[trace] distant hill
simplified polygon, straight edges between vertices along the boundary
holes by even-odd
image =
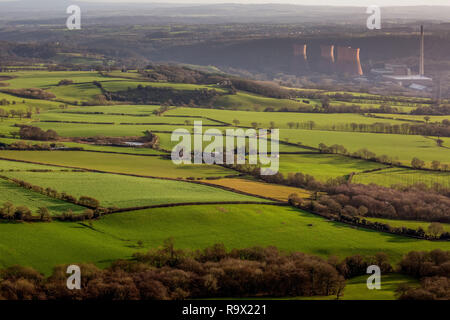
[[[129,23],[158,22],[199,23],[243,23],[247,22],[254,23],[304,23],[309,22],[314,23],[346,22],[363,21],[367,15],[364,7],[307,6],[284,4],[213,4],[209,5],[163,4],[113,3],[104,2],[100,3],[68,0],[21,0],[17,1],[0,2],[0,7],[4,20],[27,19],[35,20],[53,18],[57,16],[66,16],[65,9],[70,5],[77,4],[83,9],[86,16],[93,17],[105,17],[116,16],[129,17]],[[383,8],[382,14],[385,19],[418,20],[450,21],[450,6],[417,6],[413,7],[395,7]],[[124,23],[123,19],[107,21],[111,23]],[[34,16],[30,16],[30,12],[34,12]]]

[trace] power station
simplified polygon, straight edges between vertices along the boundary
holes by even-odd
[[[407,66],[403,65],[398,65],[386,64],[384,69],[372,69],[371,72],[373,74],[382,76],[383,80],[391,81],[399,85],[410,88],[410,89],[422,91],[426,90],[430,90],[430,88],[433,84],[433,79],[429,77],[425,76],[425,36],[424,27],[422,24],[420,27],[420,36],[419,40],[420,44],[419,55],[419,63],[418,74],[412,74],[411,70]]]
[[[335,51],[335,45],[320,45],[320,59],[317,67],[317,71],[325,73],[332,73],[336,72],[342,74],[357,76],[362,76],[363,72],[360,60],[360,48],[355,49],[350,47],[338,47]],[[308,61],[307,54],[307,45],[293,44],[294,67],[299,65],[300,61]],[[337,55],[335,54],[336,50]]]
[[[370,79],[374,81],[394,84],[409,88],[413,90],[425,91],[430,91],[433,84],[433,79],[425,75],[425,33],[424,26],[421,24],[420,29],[419,38],[418,73],[414,74],[408,66],[400,64],[384,64],[384,68],[371,69],[369,77],[362,77],[364,74],[360,59],[360,48],[353,48],[349,46],[338,46],[327,44],[320,45],[320,50],[316,53],[321,54],[315,59],[314,70],[321,73],[332,74],[349,75],[361,80],[368,81]],[[293,70],[298,73],[308,65],[308,46],[305,44],[293,44],[293,55],[294,57]]]

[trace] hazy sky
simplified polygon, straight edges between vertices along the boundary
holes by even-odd
[[[105,2],[138,3],[200,3],[204,4],[219,3],[272,3],[284,3],[304,5],[327,5],[364,6],[374,5],[389,6],[418,5],[450,5],[450,0],[127,0],[129,1],[121,0],[82,0],[80,1],[97,2]]]

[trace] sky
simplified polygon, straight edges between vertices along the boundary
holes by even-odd
[[[84,2],[109,3],[113,2],[116,3],[137,3],[180,4],[211,4],[228,3],[251,4],[259,4],[263,3],[282,4],[313,5],[344,6],[358,6],[367,7],[371,5],[388,6],[415,6],[419,5],[438,6],[450,6],[450,0],[73,0],[74,3]],[[0,0],[0,3],[22,1],[33,1],[31,0]],[[47,0],[46,2],[52,1],[51,0]],[[37,2],[38,0],[32,0]],[[53,1],[58,2],[58,0]]]
[[[317,5],[348,6],[367,6],[371,5],[390,6],[438,5],[445,5],[450,6],[450,0],[127,0],[129,1],[121,0],[82,0],[80,1],[95,2],[107,2],[130,3],[199,3],[203,4],[222,3],[240,3],[244,4],[265,3],[283,3],[305,5]]]

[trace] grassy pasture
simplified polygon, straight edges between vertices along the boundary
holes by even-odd
[[[235,95],[226,95],[222,96],[215,100],[214,107],[224,109],[247,110],[258,111],[262,111],[268,108],[280,109],[286,107],[293,109],[295,109],[306,106],[308,106],[297,101],[286,99],[278,99],[265,97],[241,91],[240,91]]]
[[[422,221],[400,220],[386,219],[380,218],[364,217],[364,219],[365,219],[372,222],[377,222],[387,224],[391,226],[392,227],[406,227],[412,229],[418,229],[420,226],[423,230],[427,231],[428,228],[431,222]],[[450,224],[442,223],[441,224],[446,232],[450,232]]]
[[[0,268],[16,264],[31,266],[48,274],[55,264],[91,262],[103,267],[109,265],[113,259],[130,258],[133,252],[159,246],[170,236],[174,237],[177,248],[200,249],[222,241],[228,248],[241,248],[258,245],[263,246],[274,245],[283,250],[292,251],[301,251],[326,257],[333,254],[342,257],[354,254],[372,255],[380,251],[386,252],[394,263],[398,262],[402,255],[412,250],[450,249],[450,244],[445,242],[434,242],[413,239],[356,228],[327,220],[292,208],[255,205],[207,205],[153,209],[109,215],[97,221],[93,221],[93,229],[78,223],[62,223],[16,224],[0,223]],[[136,244],[140,240],[144,242],[144,248],[140,249]]]
[[[108,76],[119,78],[125,78],[139,80],[144,80],[144,79],[143,75],[133,71],[124,72],[116,70],[114,71],[108,72]]]
[[[154,123],[159,124],[161,123],[173,125],[179,125],[184,126],[186,120],[192,125],[194,121],[201,121],[205,125],[217,125],[217,122],[199,118],[177,117],[140,116],[116,115],[101,114],[103,115],[93,114],[63,113],[61,112],[50,112],[34,116],[34,118],[43,121],[67,121],[88,122],[113,123],[117,124],[126,123]]]
[[[87,151],[111,152],[118,153],[132,154],[147,155],[162,155],[166,153],[158,150],[148,148],[132,147],[124,147],[106,146],[94,145],[85,143],[69,142],[57,142],[65,148],[82,148]],[[0,138],[0,143],[10,144],[19,142],[20,141],[29,144],[34,145],[38,144],[38,145],[47,143],[49,142],[44,142],[28,140],[24,140],[4,138]]]
[[[98,170],[110,172],[148,176],[176,178],[181,177],[193,177],[200,178],[225,176],[237,174],[236,172],[219,166],[201,165],[175,165],[170,160],[166,160],[159,157],[147,157],[131,155],[113,154],[98,153],[78,151],[0,151],[0,157],[55,165],[68,166],[86,169]]]
[[[228,187],[237,190],[256,195],[273,198],[282,201],[287,201],[290,194],[295,193],[304,198],[309,198],[310,194],[308,191],[300,188],[291,187],[280,185],[270,184],[258,181],[244,179],[232,178],[225,178],[227,179],[209,180],[204,180],[204,182],[215,185]]]
[[[163,149],[170,150],[179,142],[175,141],[171,141],[171,133],[165,133],[157,132],[157,134],[160,139],[160,145]],[[312,150],[307,150],[303,148],[294,145],[280,144],[279,149],[280,152],[303,152],[307,151],[309,152]],[[222,133],[225,138],[226,129],[237,129],[232,127],[227,127],[225,128],[218,128]],[[267,140],[266,139],[268,151],[272,150],[271,149],[271,141]],[[203,127],[203,132],[205,135],[205,131],[211,128]],[[205,142],[204,140],[203,145],[206,146],[211,142]],[[194,144],[193,140],[191,135],[192,149]],[[192,127],[184,127],[191,131]],[[246,144],[248,147],[248,140],[246,137]],[[226,145],[224,140],[224,146]]]
[[[32,184],[41,186],[45,188],[49,187],[60,192],[65,192],[76,197],[85,196],[90,196],[99,200],[102,206],[107,207],[117,207],[121,208],[138,207],[174,203],[214,202],[225,201],[266,201],[261,199],[239,194],[216,188],[202,185],[179,181],[174,181],[133,177],[120,175],[85,172],[6,172],[4,175],[26,181]]]
[[[6,105],[1,105],[0,108],[7,110],[20,110],[27,111],[31,107],[34,114],[37,106],[41,111],[45,111],[45,110],[58,108],[62,104],[54,101],[43,100],[37,99],[30,99],[18,97],[11,95],[6,93],[0,92],[0,100],[4,99],[10,102],[12,104]]]
[[[369,118],[358,114],[322,114],[312,113],[266,112],[239,111],[233,110],[201,109],[193,108],[176,108],[164,113],[167,115],[200,115],[232,124],[231,123],[236,119],[240,121],[240,126],[245,126],[250,127],[253,122],[257,122],[261,128],[270,128],[272,120],[276,128],[285,129],[289,128],[288,123],[293,122],[295,126],[298,123],[304,123],[308,121],[314,121],[315,124],[314,129],[321,130],[331,129],[333,125],[357,123],[371,124],[377,122],[396,124],[400,124],[404,122],[394,120]]]
[[[54,94],[56,97],[55,99],[63,101],[69,103],[74,103],[75,101],[80,102],[85,102],[93,100],[97,96],[102,94],[101,90],[96,86],[92,83],[83,83],[79,84],[76,84],[60,86],[54,86],[47,90]]]
[[[0,222],[0,268],[4,268],[12,265],[30,266],[48,275],[50,274],[54,266],[60,264],[90,262],[105,267],[115,259],[124,258],[131,258],[131,254],[138,250],[128,246],[131,244],[118,239],[112,235],[105,235],[94,231],[77,223],[53,222],[49,223],[12,223]]]
[[[324,91],[322,92],[328,95],[342,94],[346,94],[351,95],[354,99],[367,98],[377,98],[384,97],[377,94],[366,93],[362,92],[355,92],[335,91]],[[419,100],[425,102],[430,101],[430,99],[428,98],[411,97],[405,96],[401,96],[402,99],[406,99],[409,101],[415,101]],[[388,96],[394,100],[400,96]]]
[[[91,106],[75,107],[70,109],[70,112],[101,112],[106,114],[109,113],[115,113],[134,114],[139,115],[143,114],[147,115],[151,115],[153,111],[159,109],[161,106],[153,105],[141,105],[137,106],[133,105],[109,105],[107,106]]]
[[[192,125],[187,126],[173,125],[120,125],[116,124],[112,125],[111,124],[69,123],[59,123],[37,122],[33,125],[45,130],[51,129],[54,130],[62,137],[92,137],[96,136],[113,137],[134,137],[143,136],[143,132],[147,130],[154,131],[160,131],[171,132],[176,129],[184,127],[189,130],[192,130]],[[97,121],[101,122],[103,118],[99,117]],[[131,119],[138,123],[139,119]]]
[[[400,119],[404,119],[417,121],[426,122],[425,117],[428,117],[430,123],[437,122],[441,122],[444,120],[450,120],[450,115],[442,116],[431,116],[417,115],[391,114],[383,114],[379,116]]]
[[[19,128],[14,126],[16,125],[14,124],[31,124],[32,120],[30,119],[24,119],[20,120],[19,118],[13,118],[15,119],[10,118],[4,119],[6,118],[1,118],[0,121],[0,135],[3,136],[8,137],[12,137],[10,132],[18,132]]]
[[[392,274],[385,274],[381,276],[381,290],[369,290],[367,287],[367,276],[362,276],[353,278],[346,281],[346,286],[344,290],[344,295],[339,300],[396,300],[396,293],[395,291],[400,284],[407,284],[414,286],[418,285],[418,281],[411,277],[394,273]],[[334,300],[336,296],[316,296],[314,297],[299,297],[298,300]],[[292,301],[296,299],[288,299]]]
[[[20,187],[10,182],[0,179],[0,205],[8,201],[17,207],[22,206],[26,206],[35,214],[39,207],[46,207],[53,216],[62,214],[64,212],[70,209],[76,214],[81,214],[86,208],[79,206],[59,200],[51,198],[29,190]]]
[[[368,184],[373,183],[389,187],[396,184],[405,185],[410,185],[418,183],[423,183],[429,186],[431,186],[436,183],[442,184],[447,187],[450,187],[450,172],[438,172],[418,170],[412,170],[401,168],[389,168],[382,170],[368,173],[358,174],[353,177],[352,182],[355,183]]]
[[[19,71],[21,72],[5,73],[0,73],[0,76],[10,76],[14,77],[13,79],[2,81],[9,84],[8,88],[16,89],[19,88],[39,88],[43,89],[52,86],[56,86],[60,80],[67,79],[72,80],[75,84],[99,81],[112,80],[123,81],[123,79],[106,78],[96,72],[86,71]]]
[[[45,165],[41,165],[37,164],[21,162],[4,160],[0,160],[0,170],[1,172],[10,171],[19,171],[40,170],[64,170],[64,168],[57,167]]]
[[[386,134],[364,133],[340,132],[329,131],[286,129],[280,129],[280,139],[292,142],[302,142],[304,145],[317,147],[321,143],[328,145],[339,144],[344,145],[349,151],[354,152],[360,149],[366,148],[378,155],[385,154],[395,158],[404,163],[409,165],[412,159],[416,157],[429,163],[434,160],[438,160],[444,163],[450,163],[450,149],[439,147],[433,139],[415,135],[402,135]],[[450,146],[450,138],[441,138],[444,142],[444,146]]]
[[[295,250],[322,256],[336,255],[342,257],[356,254],[371,255],[383,250],[389,255],[393,262],[398,262],[403,254],[412,250],[429,250],[433,248],[450,249],[450,243],[444,242],[433,242],[402,237],[349,226],[344,224],[329,221],[317,216],[289,207],[279,207],[259,205],[207,205],[200,206],[165,208],[146,210],[111,215],[93,223],[95,229],[106,234],[114,235],[122,239],[126,239],[134,243],[141,239],[146,247],[153,247],[161,245],[164,240],[170,236],[174,237],[176,246],[182,248],[201,248],[211,244],[221,242],[225,244],[227,248],[242,248],[255,245],[264,246],[274,245],[283,250],[291,251]]]
[[[300,172],[306,174],[312,175],[317,179],[321,181],[325,181],[330,178],[334,178],[347,175],[353,172],[358,172],[385,167],[384,165],[373,162],[355,159],[337,155],[321,154],[301,154],[291,155],[282,154],[280,157],[280,172],[284,174]]]
[[[171,88],[177,90],[187,90],[210,89],[214,89],[220,92],[225,92],[224,90],[216,86],[212,85],[203,85],[191,84],[177,83],[161,82],[139,81],[133,81],[121,79],[120,81],[111,81],[103,82],[102,85],[105,90],[114,92],[117,91],[123,91],[129,88],[135,88],[141,85],[144,87],[146,86],[164,88]]]

